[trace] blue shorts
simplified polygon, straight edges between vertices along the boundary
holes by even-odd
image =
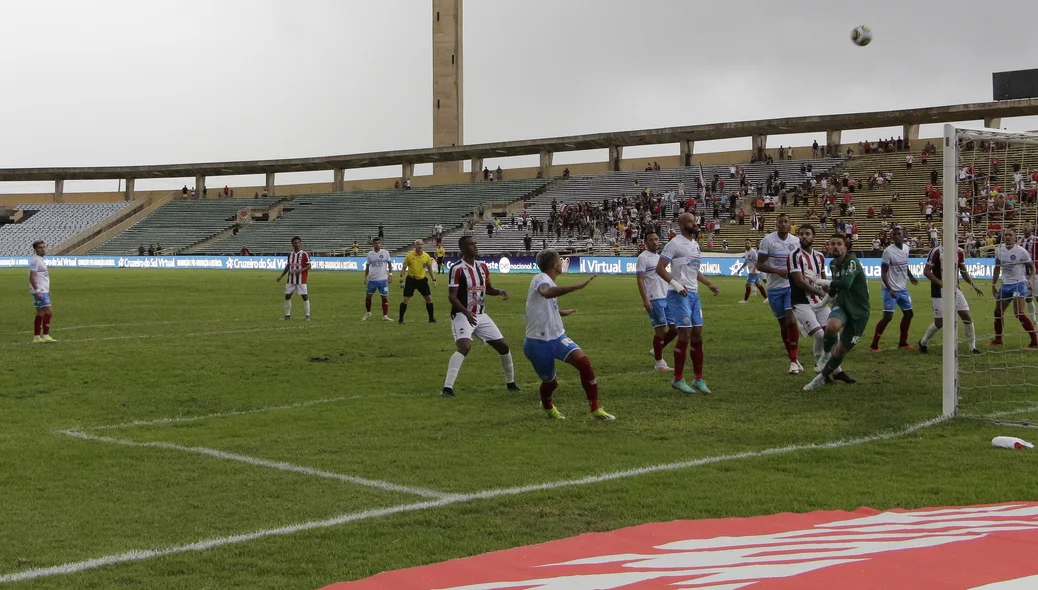
[[[906,312],[913,309],[912,301],[909,292],[905,290],[893,292],[889,291],[885,284],[881,288],[883,306],[882,308],[883,312],[894,312],[897,307]]]
[[[746,284],[752,285],[760,283],[761,278],[760,273],[752,273],[747,276]]]
[[[669,324],[681,328],[700,327],[704,325],[701,304],[698,292],[690,291],[684,298],[677,291],[668,291],[667,300],[667,319]]]
[[[1029,289],[1026,282],[1018,282],[1020,283],[1007,284],[1003,284],[999,292],[998,300],[1010,300],[1019,297],[1026,297],[1029,293]]]
[[[544,340],[525,338],[523,345],[523,353],[531,363],[535,371],[543,382],[551,382],[556,378],[555,365],[555,360],[563,361],[575,350],[581,349],[574,341],[564,334],[555,340]]]
[[[793,310],[791,299],[791,290],[788,286],[787,288],[768,289],[767,293],[768,301],[773,313],[776,318],[784,318],[787,310]]]
[[[366,294],[371,295],[378,291],[382,297],[388,297],[389,293],[388,286],[388,281],[386,280],[375,281],[369,280],[366,286]]]
[[[670,323],[668,319],[667,312],[668,307],[666,299],[655,299],[650,301],[652,307],[652,311],[648,312],[652,327],[655,328],[667,326]]]
[[[33,294],[32,295],[34,303],[34,307],[38,309],[49,307],[51,307],[51,301],[49,292],[45,293]]]

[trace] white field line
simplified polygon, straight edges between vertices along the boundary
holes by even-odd
[[[95,329],[120,328],[129,328],[138,329],[144,326],[158,326],[192,324],[200,323],[205,324],[239,323],[249,321],[254,321],[253,318],[220,318],[200,319],[167,320],[161,321],[150,321],[131,323],[117,323],[84,325],[56,326],[55,329],[61,332]],[[337,320],[352,318],[359,319],[360,314],[352,315],[320,316],[320,321]],[[6,335],[32,335],[31,331],[25,330],[5,332]]]
[[[325,404],[364,399],[371,399],[395,397],[418,397],[429,394],[420,392],[412,394],[389,393],[349,396],[311,400],[291,404],[281,405],[265,406],[249,409],[220,412],[196,416],[159,418],[151,420],[140,420],[121,423],[71,429],[75,431],[92,431],[118,429],[147,426],[165,425],[206,420],[213,418],[232,417],[272,411],[289,410]],[[598,376],[599,381],[654,373],[657,371],[649,370]],[[501,388],[501,386],[483,386],[464,390],[470,392],[482,392]],[[537,384],[530,382],[521,384],[527,387],[532,387]]]
[[[553,481],[535,485],[488,490],[471,494],[461,494],[434,500],[339,515],[328,519],[311,521],[275,528],[258,530],[241,534],[204,540],[189,544],[152,549],[138,550],[44,568],[38,568],[15,573],[0,575],[0,583],[8,583],[76,573],[110,565],[142,561],[169,555],[213,549],[275,536],[281,536],[408,512],[420,511],[478,500],[485,500],[540,491],[587,485],[655,473],[693,468],[727,461],[774,456],[809,450],[835,449],[860,445],[902,437],[943,422],[946,418],[941,417],[913,425],[900,430],[852,439],[802,445],[795,445],[705,458],[600,474],[577,479]]]
[[[153,339],[161,338],[166,339],[240,334],[278,331],[305,330],[314,330],[333,326],[326,324],[317,324],[315,325],[285,326],[229,330],[186,333],[138,334],[102,337],[95,337],[76,339],[60,339],[58,346],[85,342],[98,342],[128,340]],[[17,347],[40,346],[29,341],[5,343],[4,347]],[[46,345],[51,348],[57,345]]]
[[[234,461],[254,466],[289,472],[338,481],[388,491],[410,494],[428,498],[443,499],[454,495],[416,487],[406,486],[387,482],[329,472],[283,462],[263,459],[202,447],[194,447],[165,442],[141,442],[94,435],[82,431],[65,430],[55,432],[61,435],[87,440],[133,447],[154,448],[202,455],[224,460]]]

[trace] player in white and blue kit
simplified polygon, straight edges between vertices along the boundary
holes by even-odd
[[[876,324],[873,340],[869,348],[870,352],[881,352],[879,342],[886,327],[892,320],[896,309],[901,308],[903,316],[900,325],[899,349],[914,351],[915,347],[909,344],[908,334],[914,314],[912,301],[906,285],[909,281],[914,285],[918,285],[918,280],[909,269],[910,248],[904,243],[904,233],[902,228],[895,226],[891,233],[892,244],[885,249],[882,255],[881,269],[883,312],[881,320]]]
[[[995,327],[995,339],[988,346],[998,346],[1003,344],[1004,310],[1012,304],[1017,318],[1030,337],[1030,343],[1027,348],[1038,349],[1038,336],[1035,331],[1035,326],[1025,312],[1025,299],[1029,293],[1028,284],[1028,277],[1034,274],[1034,263],[1026,249],[1017,244],[1016,230],[1008,229],[1004,232],[1003,244],[996,248],[992,284],[992,291],[996,299],[994,327]],[[997,287],[1000,275],[1002,279],[1001,288]]]
[[[389,303],[388,297],[389,293],[388,284],[392,280],[391,269],[392,260],[389,252],[381,248],[381,240],[377,238],[373,241],[373,250],[367,253],[364,276],[364,283],[366,287],[366,297],[365,302],[366,312],[361,321],[369,319],[371,315],[371,308],[372,296],[376,291],[380,294],[382,301],[383,321],[393,321],[388,315]]]
[[[742,264],[734,274],[737,276],[741,273],[743,269],[747,269],[747,276],[744,299],[740,301],[741,305],[747,303],[753,289],[754,285],[764,299],[764,302],[768,302],[768,297],[761,280],[761,274],[758,270],[758,251],[754,246],[754,240],[747,239],[745,242],[746,253],[744,255]]]
[[[529,287],[526,305],[526,335],[523,346],[524,353],[541,379],[540,394],[542,406],[549,418],[564,419],[563,415],[552,403],[553,394],[558,385],[555,370],[555,361],[560,360],[575,367],[579,372],[582,385],[589,403],[592,417],[602,420],[615,420],[614,416],[608,413],[599,405],[597,381],[589,360],[574,341],[566,336],[561,317],[576,313],[576,309],[559,310],[557,297],[585,288],[595,278],[595,274],[579,284],[558,287],[553,280],[562,272],[562,259],[556,251],[547,249],[538,253],[536,262],[541,272],[533,277]]]
[[[659,259],[659,240],[656,233],[650,232],[645,239],[645,251],[638,256],[636,264],[637,282],[643,306],[648,313],[651,324],[654,330],[653,347],[652,351],[655,359],[655,369],[659,371],[671,371],[662,356],[664,347],[677,336],[677,331],[667,318],[667,285],[656,272]]]
[[[1023,236],[1021,240],[1021,244],[1031,257],[1033,264],[1038,258],[1038,238],[1035,234],[1034,224],[1029,222],[1025,226],[1023,230]],[[1038,271],[1030,276],[1030,291],[1028,297],[1025,298],[1027,314],[1031,317],[1032,323],[1038,324],[1038,311],[1036,311],[1035,298],[1038,297]]]
[[[52,343],[58,341],[50,336],[50,325],[52,314],[52,307],[50,291],[49,269],[44,257],[46,256],[46,243],[42,240],[37,240],[32,245],[34,253],[29,262],[29,282],[35,310],[34,325],[34,336],[33,343]]]
[[[715,296],[719,293],[718,288],[707,280],[701,271],[702,257],[697,238],[699,230],[692,213],[682,213],[678,219],[682,233],[668,242],[659,258],[656,269],[657,275],[670,285],[667,295],[667,305],[668,323],[676,326],[678,334],[674,352],[674,376],[672,387],[687,394],[697,391],[707,394],[711,393],[703,377],[704,360],[702,330],[704,322],[698,290],[698,282],[706,285]],[[692,361],[695,378],[691,386],[683,378],[686,350]],[[668,273],[667,264],[672,268]]]
[[[767,287],[768,301],[780,327],[780,333],[790,361],[790,374],[797,374],[804,370],[798,359],[798,345],[800,335],[793,308],[788,271],[788,259],[800,246],[798,238],[789,234],[790,222],[788,215],[782,213],[776,217],[776,232],[767,235],[761,242],[758,254],[758,270],[771,274]]]

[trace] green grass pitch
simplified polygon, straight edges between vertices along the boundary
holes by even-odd
[[[602,277],[563,302],[581,311],[565,320],[568,334],[587,352],[598,375],[603,406],[618,417],[614,424],[591,421],[575,370],[560,363],[557,405],[570,419],[550,422],[538,408],[537,379],[521,351],[524,301],[530,275],[496,275],[494,281],[513,295],[509,302],[490,297],[487,308],[511,344],[521,393],[505,392],[499,362],[491,349],[477,344],[462,368],[453,401],[438,397],[452,347],[444,279],[434,293],[439,324],[426,324],[420,299],[412,303],[406,326],[374,320],[364,322],[361,274],[312,273],[313,322],[303,323],[297,298],[293,322],[281,322],[283,286],[273,282],[277,273],[197,271],[52,270],[55,345],[30,345],[32,308],[24,270],[0,271],[2,374],[0,396],[0,581],[13,574],[139,550],[159,549],[431,500],[411,491],[433,490],[442,503],[330,526],[0,585],[18,588],[312,588],[383,571],[645,522],[830,509],[913,507],[1033,500],[1038,482],[1038,456],[990,448],[990,439],[1000,433],[1033,438],[1035,430],[960,419],[868,444],[733,459],[598,482],[572,482],[588,476],[690,460],[891,433],[938,416],[940,409],[940,346],[929,355],[893,350],[868,355],[862,343],[843,365],[860,382],[809,393],[800,390],[812,375],[790,376],[774,321],[759,296],[740,306],[743,280],[720,279],[721,296],[704,296],[706,375],[714,396],[687,396],[670,389],[667,375],[651,372],[650,332],[633,277]],[[913,289],[918,314],[911,333],[913,343],[931,321],[928,293],[923,284]],[[472,497],[465,494],[568,480],[569,485]],[[104,429],[93,427],[179,417],[178,421]],[[879,284],[872,281],[873,314],[868,333],[879,316]],[[125,444],[70,437],[59,430],[117,439]],[[990,315],[990,298],[973,300],[979,316]],[[255,465],[211,454],[210,450],[266,462]],[[884,345],[895,344],[899,316],[887,330]],[[386,482],[406,489],[377,488],[349,478]],[[395,317],[400,292],[393,286],[390,314]]]

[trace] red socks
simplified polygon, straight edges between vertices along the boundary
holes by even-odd
[[[744,301],[748,300],[750,296],[752,291],[752,287],[750,284],[746,284],[745,289]]]
[[[596,378],[589,359],[585,356],[574,363],[574,366],[578,369],[583,387],[592,412],[598,409],[598,388]]]
[[[41,336],[41,332],[43,320],[43,316],[36,315],[34,319],[34,336]]]
[[[900,334],[899,347],[908,346],[908,334],[911,322],[912,317],[902,317],[900,324]]]
[[[798,362],[798,352],[799,330],[795,322],[783,325],[781,329],[782,337],[787,350],[790,362]]]
[[[388,299],[384,297],[382,299],[382,308],[383,314],[384,316],[388,316],[389,306]]]
[[[556,380],[551,382],[542,382],[540,386],[540,396],[543,409],[549,410],[553,407],[552,398],[553,393],[558,385]]]
[[[42,332],[44,336],[49,335],[50,330],[50,326],[51,314],[47,313],[49,314],[44,315],[42,319]]]
[[[653,351],[655,360],[658,361],[662,360],[662,356],[664,345],[664,339],[654,335],[652,344],[653,346]]]
[[[1032,346],[1038,345],[1038,335],[1036,335],[1035,328],[1029,317],[1025,314],[1019,314],[1017,317],[1030,337]]]
[[[697,342],[690,342],[690,354],[692,362],[694,374],[696,379],[702,379],[704,359],[703,344],[702,340]]]
[[[889,322],[881,320],[877,324],[875,328],[873,342],[872,340],[871,348],[878,348],[880,340],[885,329]]]
[[[686,347],[690,344],[686,341],[678,340],[673,352],[674,358],[674,380],[677,381],[682,379],[684,366],[686,361]]]

